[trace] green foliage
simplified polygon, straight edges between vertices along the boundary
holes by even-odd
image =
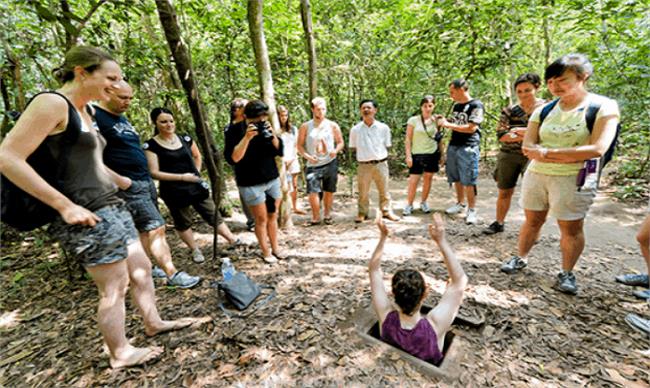
[[[483,149],[485,153],[498,147],[494,130],[500,109],[514,99],[509,87],[518,74],[529,71],[541,73],[548,62],[567,52],[582,52],[588,55],[597,69],[590,83],[591,90],[618,100],[624,125],[620,150],[619,174],[636,179],[647,179],[649,166],[645,163],[650,135],[650,84],[650,6],[647,0],[533,0],[528,2],[499,0],[327,0],[311,2],[317,50],[319,93],[329,100],[328,115],[340,124],[345,134],[359,118],[357,104],[363,98],[372,97],[380,103],[378,118],[393,127],[395,154],[402,155],[405,120],[418,110],[417,103],[423,94],[432,93],[438,98],[437,113],[448,114],[451,104],[446,88],[450,80],[464,76],[471,81],[471,94],[485,103],[487,114],[483,130]],[[165,105],[175,110],[180,129],[191,133],[191,119],[152,0],[106,1],[80,30],[81,42],[111,49],[120,62],[126,77],[135,86],[136,98],[128,116],[146,138],[152,133],[147,114],[154,106]],[[254,98],[260,94],[246,19],[246,2],[237,0],[179,0],[174,2],[189,49],[210,125],[218,143],[223,143],[223,128],[229,120],[229,102],[235,97]],[[1,20],[6,27],[1,34],[5,44],[0,59],[7,65],[8,50],[20,60],[25,93],[30,96],[39,90],[56,86],[49,71],[61,62],[67,30],[81,27],[80,20],[95,2],[68,0],[73,17],[65,18],[58,0],[25,1],[0,0]],[[289,107],[295,124],[309,118],[307,59],[298,0],[265,1],[265,32],[272,68],[277,102]],[[1,75],[7,82],[12,110],[18,89],[6,65]]]

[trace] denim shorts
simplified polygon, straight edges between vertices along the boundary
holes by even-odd
[[[465,186],[476,186],[477,182],[479,169],[478,166],[480,152],[479,145],[471,146],[459,146],[449,145],[447,151],[446,168],[447,178],[449,183],[459,182]]]
[[[120,204],[103,207],[93,213],[102,219],[93,227],[67,224],[60,218],[53,222],[48,229],[48,233],[59,242],[61,246],[84,266],[89,267],[117,262],[126,259],[128,255],[128,246],[138,240],[138,234],[131,217],[125,206]]]
[[[409,174],[414,175],[420,175],[424,172],[425,173],[434,173],[439,171],[440,152],[437,152],[429,154],[412,154],[412,167],[409,168]]]
[[[280,181],[279,177],[272,180],[255,186],[240,186],[239,189],[241,196],[247,206],[255,206],[265,202],[267,195],[275,200],[280,199],[282,195]]]
[[[314,167],[307,167],[305,172],[307,188],[307,193],[312,193],[329,192],[333,193],[337,191],[338,168],[338,164],[336,158],[330,162],[322,166]]]
[[[127,208],[130,212],[137,230],[140,232],[147,232],[156,229],[166,224],[161,215],[157,206],[157,197],[156,188],[152,180],[145,181],[132,181],[132,185],[127,190],[118,192],[118,196],[123,199],[126,203]]]

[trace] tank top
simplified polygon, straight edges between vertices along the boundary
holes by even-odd
[[[65,99],[68,104],[68,122],[65,131],[48,137],[43,142],[55,159],[59,160],[64,141],[71,141],[64,135],[68,131],[79,131],[79,135],[72,145],[68,147],[69,153],[62,180],[62,187],[60,191],[73,202],[91,211],[95,211],[103,207],[122,202],[116,195],[118,188],[109,175],[103,162],[102,155],[106,142],[98,130],[96,124],[93,119],[92,129],[87,127],[70,101],[64,95],[54,92],[47,92],[56,94]]]
[[[306,149],[307,153],[317,158],[317,163],[306,162],[307,167],[317,167],[325,165],[329,163],[336,158],[329,154],[335,150],[335,145],[332,127],[332,123],[328,120],[324,120],[318,128],[314,127],[314,121],[311,120],[307,122],[308,126],[306,140]]]
[[[177,149],[173,150],[161,146],[158,142],[153,139],[149,139],[143,144],[143,148],[156,154],[158,158],[159,169],[161,172],[181,174],[187,173],[191,173],[198,176],[199,174],[191,154],[189,151],[193,142],[190,136],[185,135],[181,136],[177,135],[182,145]],[[160,193],[160,197],[164,200],[168,207],[180,208],[188,206],[192,203],[193,198],[201,195],[202,190],[199,183],[195,182],[171,181],[167,181],[161,180],[159,184]]]
[[[414,328],[410,329],[401,328],[398,311],[390,311],[382,325],[381,338],[384,341],[405,351],[410,354],[422,360],[436,364],[442,360],[443,356],[438,347],[438,339],[435,331],[428,320],[425,318],[420,319]]]

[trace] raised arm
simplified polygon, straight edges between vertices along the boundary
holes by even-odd
[[[373,309],[377,315],[379,321],[381,325],[392,308],[392,306],[384,287],[383,278],[383,273],[381,269],[381,258],[383,254],[384,245],[389,233],[389,231],[383,222],[381,216],[380,212],[376,222],[380,233],[379,240],[368,265],[371,290],[371,301]]]
[[[93,226],[101,219],[89,210],[77,205],[47,182],[27,163],[27,159],[49,135],[62,132],[68,124],[68,105],[62,97],[51,94],[44,94],[37,97],[31,102],[14,127],[8,134],[0,146],[0,172],[20,188],[54,209],[58,212],[66,223]]]
[[[444,262],[449,274],[449,278],[447,286],[437,306],[429,312],[427,316],[433,325],[439,337],[444,338],[444,334],[448,331],[459,310],[468,281],[468,279],[460,263],[451,247],[445,237],[445,227],[441,217],[438,213],[434,213],[432,222],[429,226],[429,234],[439,247],[443,257]]]

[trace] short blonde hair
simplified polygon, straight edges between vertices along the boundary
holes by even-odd
[[[312,108],[318,105],[322,105],[326,106],[326,102],[324,98],[322,97],[315,97],[315,98],[311,100],[311,106]]]

